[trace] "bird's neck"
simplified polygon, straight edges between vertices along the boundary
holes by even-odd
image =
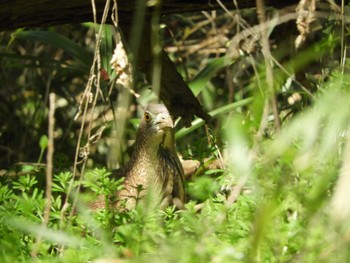
[[[161,155],[176,155],[176,152],[174,142],[174,133],[170,132],[165,133],[162,141],[156,145],[152,143],[149,139],[142,136],[138,136],[137,140],[137,144],[131,157],[130,163],[144,168],[141,170],[145,170],[150,169],[145,167],[149,167],[156,168],[159,163]]]
[[[159,161],[159,156],[163,154],[163,153],[172,154],[176,153],[174,146],[170,147],[168,145],[162,144],[161,144],[156,147],[154,147],[154,145],[150,147],[150,146],[146,144],[136,149],[135,150],[131,158],[137,160],[146,160],[150,162],[150,164],[155,164],[158,159]]]

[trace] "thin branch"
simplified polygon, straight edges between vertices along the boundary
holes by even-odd
[[[49,114],[49,123],[48,142],[47,159],[46,180],[46,204],[44,214],[44,225],[47,226],[49,221],[50,211],[51,207],[52,187],[52,178],[53,164],[54,142],[54,127],[55,121],[54,117],[55,109],[55,95],[54,93],[50,93],[49,99],[50,103]]]
[[[90,76],[81,100],[78,113],[75,117],[75,121],[82,113],[82,119],[75,153],[73,171],[73,177],[70,183],[64,203],[61,210],[61,218],[60,227],[63,228],[63,221],[65,218],[64,214],[70,205],[69,201],[77,173],[78,165],[80,165],[80,174],[81,174],[78,186],[78,190],[79,190],[83,177],[84,172],[90,149],[91,137],[93,118],[93,114],[90,115],[90,119],[86,122],[88,109],[90,108],[93,113],[98,100],[98,98],[101,93],[100,86],[100,70],[101,66],[100,51],[100,46],[102,37],[103,27],[102,25],[105,24],[110,7],[110,0],[107,0],[105,6],[98,33],[96,37],[96,44],[94,52],[94,58],[90,70]],[[66,227],[70,226],[77,201],[77,195],[74,195],[71,209],[68,217],[68,221]],[[81,148],[81,142],[85,128],[86,123],[88,126],[87,143]],[[92,0],[92,7],[94,14],[96,9],[94,0]],[[63,252],[65,246],[61,246],[59,251]],[[79,161],[79,155],[83,155],[81,161]],[[93,94],[93,88],[95,85],[95,91]],[[94,17],[96,23],[96,16],[95,18]]]
[[[341,65],[342,73],[344,73],[345,65],[346,56],[345,41],[345,21],[344,4],[345,6],[344,0],[342,0],[341,7]]]
[[[237,34],[232,38],[231,43],[227,51],[227,54],[232,57],[235,57],[234,53],[237,48],[241,42],[242,41],[250,37],[255,40],[257,41],[258,39],[258,35],[262,31],[277,25],[285,23],[291,20],[296,20],[297,16],[294,11],[293,13],[288,13],[281,16],[277,16],[270,20],[266,21],[263,23],[261,22],[257,25],[252,26],[245,29],[238,34]]]
[[[161,75],[162,67],[161,62],[162,46],[162,40],[160,34],[160,29],[161,5],[161,1],[156,1],[156,4],[154,5],[151,20],[151,35],[152,53],[153,57],[152,66],[153,67],[152,72],[152,77],[151,81],[153,91],[159,96],[159,94],[161,86]]]
[[[262,48],[265,62],[266,70],[266,79],[268,87],[268,97],[270,101],[274,117],[275,125],[276,130],[279,131],[281,127],[281,123],[278,110],[277,101],[274,90],[274,79],[273,75],[272,62],[269,41],[268,37],[265,10],[265,5],[263,0],[256,0],[257,13],[259,22],[262,26],[261,34],[262,42]]]
[[[305,86],[292,76],[292,73],[288,72],[288,70],[276,59],[272,56],[271,58],[277,67],[278,66],[288,77],[292,77],[293,83],[294,81],[311,99],[314,99],[315,97]]]
[[[264,135],[264,133],[267,127],[268,123],[268,118],[270,107],[270,105],[267,99],[265,101],[263,110],[261,120],[259,126],[258,132],[257,132],[255,137],[256,141],[256,142],[260,142]]]
[[[48,128],[48,137],[47,160],[46,179],[45,200],[46,200],[43,219],[42,228],[46,228],[49,222],[51,208],[52,188],[52,180],[53,164],[54,142],[54,125],[55,121],[54,117],[55,109],[55,94],[50,92],[49,99],[49,105]],[[31,257],[37,257],[38,251],[43,238],[39,235],[36,240],[35,244],[31,252]]]
[[[92,101],[91,111],[94,112],[100,92],[100,74],[99,74],[101,66],[100,61],[100,47],[102,36],[103,28],[102,24],[106,23],[108,13],[110,6],[110,0],[107,0],[105,6],[105,7],[98,34],[96,38],[96,44],[94,54],[94,59],[91,68],[89,81],[86,88],[85,93],[89,97],[86,97],[86,101],[84,111],[83,119],[79,136],[79,140],[77,144],[74,166],[73,177],[74,175],[73,181],[76,174],[78,162],[78,158],[80,150],[80,146],[82,135],[84,130],[86,114],[89,105]],[[88,131],[87,138],[88,136],[87,145],[83,147],[88,149],[85,156],[83,156],[83,164],[81,170],[80,183],[83,178],[83,174],[85,166],[89,152],[89,146],[91,134],[93,118],[92,119],[93,114],[91,114],[90,119],[88,123]],[[94,81],[96,79],[95,87],[96,85],[96,90],[95,94],[92,93],[92,89]],[[75,207],[77,199],[76,195],[73,201],[73,208]],[[70,218],[72,217],[74,208],[70,213]],[[96,72],[96,63],[97,65],[97,75]],[[66,198],[69,198],[68,193]],[[80,187],[80,184],[77,186]],[[68,199],[65,200],[68,201]]]

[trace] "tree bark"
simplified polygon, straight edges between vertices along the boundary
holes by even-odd
[[[49,0],[0,0],[0,31],[11,30],[23,27],[45,27],[62,24],[82,23],[83,22],[93,21],[93,14],[91,1],[83,0],[61,0],[57,1]],[[229,9],[233,9],[237,8],[232,0],[162,0],[162,15],[174,13],[195,12],[193,11],[209,10],[222,8],[219,3],[220,2]],[[117,0],[119,17],[120,24],[131,22],[133,11],[138,0]],[[280,8],[298,3],[298,0],[265,0],[266,6],[271,6]],[[255,7],[255,0],[237,0],[238,8],[241,9]],[[95,0],[96,6],[96,12],[99,19],[102,15],[105,3],[105,0]],[[150,13],[152,9],[148,9],[147,12]]]

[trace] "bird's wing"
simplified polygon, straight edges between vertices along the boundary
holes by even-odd
[[[173,198],[173,202],[178,208],[182,208],[182,207],[185,202],[185,194],[184,177],[184,173],[183,168],[181,163],[177,158],[174,163],[175,165],[175,169],[173,179],[173,190],[172,194]]]

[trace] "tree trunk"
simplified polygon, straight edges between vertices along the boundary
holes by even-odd
[[[69,24],[93,21],[93,11],[91,1],[83,0],[60,0],[56,1],[44,0],[0,0],[0,31],[16,29],[22,27],[44,27],[61,24]],[[162,0],[162,14],[180,13],[207,10],[218,9],[222,8],[219,3],[220,2],[229,9],[233,9],[237,8],[232,0],[224,0],[218,1],[214,0]],[[119,19],[121,24],[131,22],[133,11],[137,2],[147,0],[117,0]],[[266,6],[271,6],[279,8],[295,4],[299,2],[298,0],[266,0]],[[237,0],[238,8],[241,9],[255,7],[255,0]],[[95,0],[96,6],[97,19],[101,18],[106,0]],[[148,9],[147,12],[150,13],[152,9]]]

